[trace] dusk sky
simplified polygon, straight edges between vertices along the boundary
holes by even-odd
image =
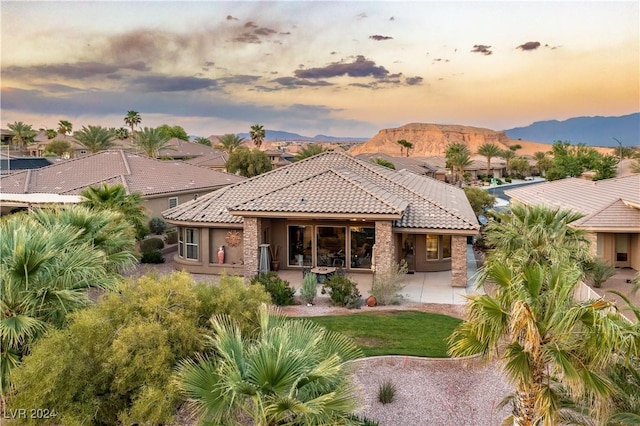
[[[217,2],[205,1],[183,2],[152,1],[140,2],[49,2],[1,1],[1,127],[19,120],[40,128],[56,128],[59,120],[70,120],[76,130],[84,125],[125,126],[123,119],[128,110],[139,111],[143,126],[180,125],[191,135],[206,136],[217,134],[247,132],[252,124],[261,123],[266,129],[291,131],[306,135],[372,137],[378,130],[414,122],[470,125],[498,130],[527,125],[540,120],[600,115],[617,116],[640,111],[640,1],[514,2],[431,2],[332,2]]]

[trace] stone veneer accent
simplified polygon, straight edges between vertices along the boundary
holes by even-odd
[[[392,228],[392,221],[375,221],[375,270],[376,274],[383,274],[388,273],[391,269],[392,263],[394,259],[394,251],[393,253],[394,246]]]
[[[244,266],[243,270],[245,278],[250,278],[258,274],[259,266],[259,248],[261,232],[261,218],[244,217],[243,246]]]
[[[590,241],[589,252],[591,256],[595,257],[599,254],[597,253],[598,249],[598,237],[597,233],[589,232],[586,233],[586,238]]]
[[[452,237],[451,282],[452,287],[467,287],[467,237],[465,236],[453,235]]]

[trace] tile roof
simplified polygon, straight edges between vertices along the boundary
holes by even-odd
[[[213,152],[192,158],[188,160],[185,160],[185,163],[206,167],[213,168],[225,168],[226,162],[228,158],[228,154],[223,151],[219,151],[215,150],[215,152]]]
[[[555,208],[569,209],[584,214],[583,218],[575,222],[575,225],[592,229],[599,228],[628,228],[640,230],[640,224],[638,220],[640,209],[640,173],[628,176],[597,181],[574,178],[568,178],[556,181],[529,185],[505,191],[511,198],[526,204],[540,204]]]
[[[343,153],[326,152],[216,191],[163,212],[165,219],[179,221],[220,223],[242,223],[242,216],[230,214],[229,210],[236,212],[246,211],[270,213],[300,213],[385,214],[402,215],[394,221],[394,226],[407,228],[463,230],[476,232],[479,226],[465,195],[461,189],[436,180],[405,171],[400,172],[360,160]]]
[[[193,190],[210,190],[242,181],[243,177],[192,165],[179,161],[163,161],[120,150],[106,150],[98,153],[75,158],[71,160],[39,169],[15,173],[0,179],[0,188],[1,192],[20,193],[41,193],[78,194],[87,187],[103,183],[114,184],[119,183],[124,185],[129,192],[138,192],[145,196]]]

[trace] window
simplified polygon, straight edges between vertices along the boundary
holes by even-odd
[[[288,226],[288,245],[289,249],[288,256],[288,262],[290,266],[312,266],[312,226],[295,225],[293,226]]]
[[[426,235],[426,259],[430,261],[435,260],[447,259],[451,258],[452,249],[451,248],[451,235]]]
[[[185,240],[186,258],[191,259],[198,260],[198,255],[199,233],[198,229],[190,228],[185,228]]]
[[[171,208],[176,207],[178,204],[178,198],[176,197],[172,197],[168,199],[168,207]]]
[[[350,227],[350,240],[351,246],[350,253],[351,257],[350,260],[351,268],[371,268],[372,258],[372,249],[375,242],[375,228],[371,227]]]
[[[184,229],[180,227],[178,229],[178,253],[179,257],[183,258],[184,256],[184,237],[183,239],[184,233]]]
[[[317,226],[316,231],[317,258],[316,262],[317,266],[340,266],[344,268],[346,260],[345,249],[346,235],[346,231],[345,227]]]

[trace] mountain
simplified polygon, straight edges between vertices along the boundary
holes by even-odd
[[[369,139],[367,138],[339,137],[322,135],[318,135],[311,137],[285,131],[265,130],[265,140],[274,141],[298,141],[321,142],[352,142],[357,143],[366,141]],[[250,140],[249,133],[238,133],[239,136]]]
[[[552,143],[559,140],[570,142],[574,145],[581,143],[590,146],[617,147],[618,143],[615,139],[619,140],[624,146],[637,146],[640,142],[640,112],[627,115],[615,117],[596,116],[592,117],[577,117],[562,121],[552,120],[535,122],[528,126],[505,130],[506,135],[512,139],[520,139],[548,143]]]

